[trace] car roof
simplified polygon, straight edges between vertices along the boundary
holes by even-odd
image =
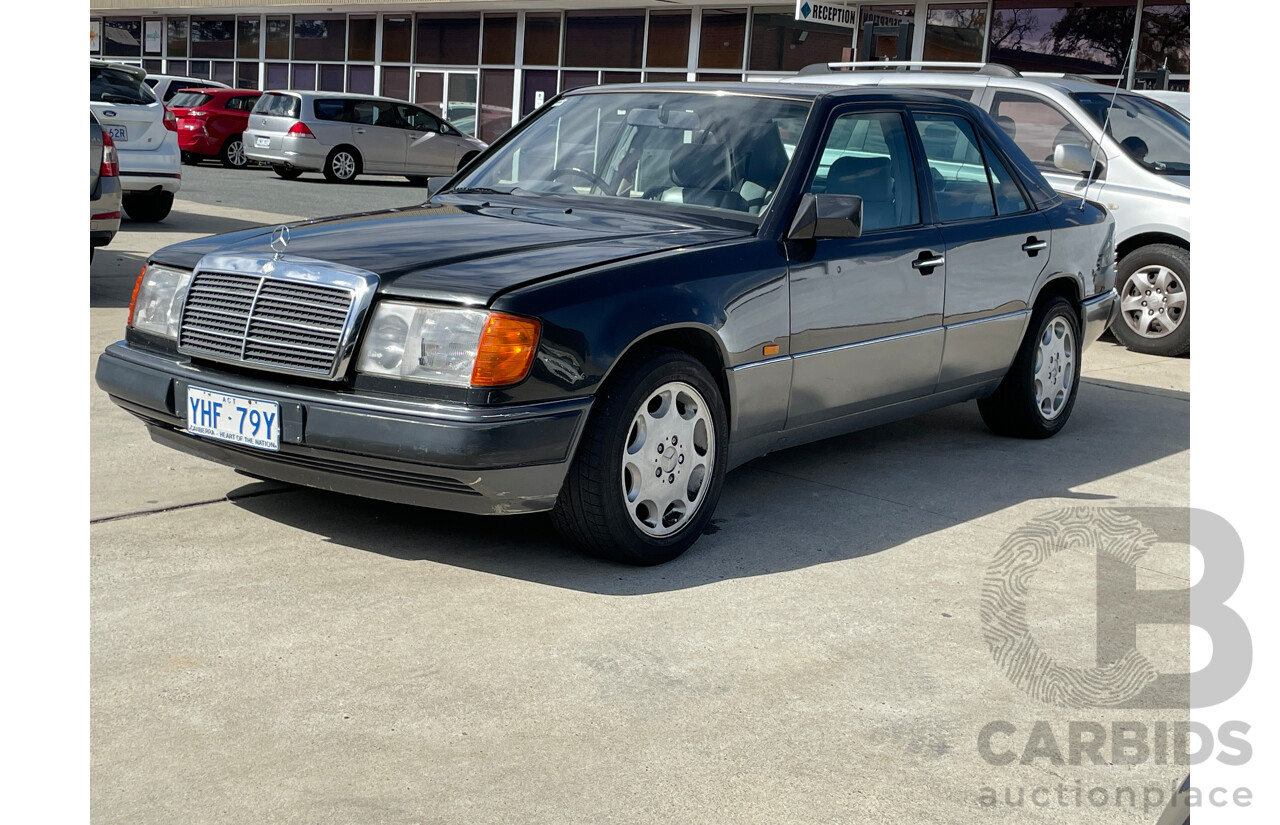
[[[286,94],[301,97],[332,99],[345,99],[371,101],[380,101],[405,104],[409,102],[402,99],[356,93],[318,91],[312,90],[273,89],[262,92],[262,94]]]
[[[90,63],[91,67],[96,68],[106,68],[118,70],[126,72],[134,77],[135,79],[140,81],[147,76],[145,70],[139,67],[117,62],[100,60],[91,58]]]
[[[179,81],[183,82],[190,81],[194,81],[200,84],[205,84],[210,88],[230,88],[224,84],[214,80],[197,78],[186,75],[179,76],[175,75],[157,74],[147,73],[147,77],[159,80]],[[197,88],[194,85],[189,88]]]
[[[812,71],[815,67],[783,82],[796,84],[860,86],[878,86],[885,88],[900,85],[942,85],[981,88],[989,86],[1008,88],[1051,88],[1066,94],[1104,91],[1113,91],[1114,87],[1083,76],[1063,73],[1016,73],[1009,69],[1009,74],[955,71],[894,71],[878,70],[838,71]]]
[[[229,87],[216,87],[196,86],[183,86],[178,89],[179,92],[196,92],[217,95],[219,94],[227,96],[234,95],[259,95],[263,93],[259,90],[249,89],[241,89]]]
[[[862,86],[846,86],[831,84],[811,84],[780,82],[696,82],[652,82],[640,84],[616,84],[582,87],[565,92],[565,96],[616,92],[665,93],[700,93],[705,94],[724,93],[734,95],[779,98],[799,100],[815,100],[821,98],[880,100],[894,100],[906,102],[959,104],[965,102],[954,96],[928,90],[909,88],[897,89],[870,85]]]

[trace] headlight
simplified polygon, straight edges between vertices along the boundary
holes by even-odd
[[[191,272],[149,264],[140,273],[130,306],[128,326],[177,341],[179,320],[191,277]]]
[[[376,306],[357,364],[358,372],[454,386],[504,386],[517,383],[527,377],[537,346],[541,325],[535,320],[480,310],[428,307],[412,304],[384,301]]]

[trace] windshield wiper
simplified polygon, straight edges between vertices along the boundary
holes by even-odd
[[[513,194],[517,189],[517,187],[511,187],[504,190],[487,187],[464,187],[447,190],[448,194],[495,194],[504,195]]]

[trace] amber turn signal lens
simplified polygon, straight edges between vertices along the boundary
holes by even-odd
[[[146,273],[146,266],[144,265],[135,283],[132,293],[126,325],[128,327],[132,327],[134,321],[135,311],[138,293]]]
[[[490,316],[481,335],[471,381],[472,386],[492,387],[503,386],[517,383],[526,377],[532,365],[540,334],[540,324],[537,320],[495,313]]]

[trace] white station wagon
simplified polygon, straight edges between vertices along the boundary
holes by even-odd
[[[451,176],[487,147],[486,143],[462,133],[458,128],[421,107],[401,100],[363,95],[305,91],[271,91],[263,94],[253,109],[244,136],[245,152],[249,159],[270,164],[278,176],[292,180],[307,171],[320,171],[332,182],[352,182],[360,173],[402,175],[417,183],[433,176]]]

